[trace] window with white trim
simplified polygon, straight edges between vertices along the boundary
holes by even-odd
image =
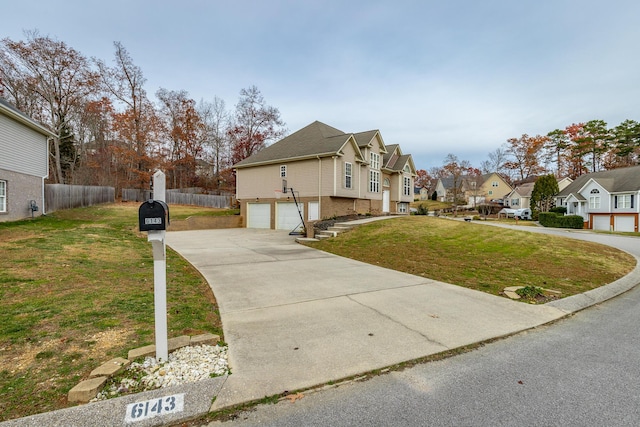
[[[280,168],[280,177],[284,177],[283,178],[287,177],[287,166],[285,165],[281,165]]]
[[[0,180],[0,212],[7,212],[7,182],[3,180]]]
[[[399,203],[398,206],[398,212],[401,213],[407,213],[408,211],[408,204],[406,203]]]
[[[380,190],[380,171],[370,170],[369,183],[369,191],[373,193],[378,193]]]
[[[619,195],[615,196],[615,206],[613,206],[617,209],[633,209],[634,207],[634,195],[626,194],[628,195]]]
[[[370,165],[371,169],[378,170],[380,169],[380,155],[377,153],[371,152],[370,155]]]
[[[600,196],[598,195],[593,195],[595,194],[599,194],[599,190],[598,189],[594,189],[589,193],[591,194],[589,198],[589,208],[592,209],[600,209]]]
[[[411,194],[411,178],[409,177],[404,177],[403,194],[403,195],[408,196],[412,195]]]
[[[345,162],[344,167],[345,165],[345,188],[350,189],[352,188],[352,163],[348,162]]]
[[[492,187],[497,187],[499,186],[499,182],[497,181],[492,181]]]

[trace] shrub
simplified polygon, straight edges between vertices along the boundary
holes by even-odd
[[[549,212],[553,212],[555,213],[564,215],[567,211],[566,207],[561,206],[557,206],[550,209]]]
[[[420,204],[417,208],[415,215],[428,215],[428,209],[424,204]]]
[[[542,288],[534,286],[526,286],[523,288],[519,288],[521,289],[516,290],[516,292],[521,298],[530,299],[534,299],[539,296],[543,296],[544,295],[544,291]]]
[[[546,227],[559,228],[563,228],[580,229],[584,228],[584,220],[582,216],[576,215],[559,215],[553,212],[539,212],[539,220],[540,224]]]

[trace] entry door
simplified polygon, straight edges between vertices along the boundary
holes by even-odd
[[[390,194],[389,190],[383,190],[383,213],[387,213],[390,212]]]
[[[319,219],[319,202],[315,201],[316,202],[308,202],[308,220],[310,221],[314,221]]]

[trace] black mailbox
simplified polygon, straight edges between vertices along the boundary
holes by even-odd
[[[162,201],[154,200],[150,199],[139,207],[139,227],[140,231],[145,231],[166,230],[166,228],[169,223],[169,209],[166,203]]]

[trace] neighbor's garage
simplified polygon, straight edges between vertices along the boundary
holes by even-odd
[[[271,228],[271,205],[268,203],[247,203],[247,228],[265,228],[267,229]]]
[[[621,232],[635,232],[635,216],[627,215],[615,215],[614,218],[614,231]]]
[[[276,202],[276,229],[279,229],[292,231],[303,227],[298,210],[295,203],[291,202]],[[302,213],[302,218],[304,218],[304,206],[301,202],[298,206],[299,206]]]
[[[593,224],[592,229],[596,230],[605,231],[610,231],[610,215],[594,215],[592,216],[593,220]]]

